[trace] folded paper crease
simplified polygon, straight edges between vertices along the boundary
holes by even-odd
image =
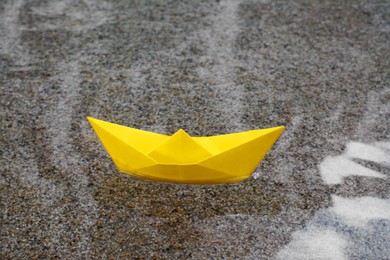
[[[283,131],[283,126],[215,136],[203,137],[191,137],[185,131],[181,129],[171,136],[127,127],[88,117],[89,122],[117,167],[122,172],[138,177],[155,181],[201,184],[210,184],[236,182],[250,177],[253,172]]]

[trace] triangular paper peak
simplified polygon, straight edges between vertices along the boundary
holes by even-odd
[[[179,131],[175,131],[177,132],[172,135],[173,136],[177,135],[184,136],[189,136],[187,137],[191,138],[189,134],[184,130],[182,129],[177,130]]]
[[[205,159],[211,156],[211,153],[209,152],[197,142],[182,129],[180,129],[174,134],[165,142],[155,149],[155,150],[148,154],[148,156],[161,163],[168,164],[172,164],[183,163],[181,164],[195,163]]]

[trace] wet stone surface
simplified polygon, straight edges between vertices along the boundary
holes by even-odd
[[[323,257],[324,249],[330,259],[359,258],[384,259],[389,255],[390,229],[390,144],[390,74],[390,3],[385,1],[168,1],[127,1],[123,0],[47,1],[12,0],[0,2],[0,258],[26,259],[37,258],[160,258],[164,259],[187,258],[310,259]],[[237,184],[202,186],[146,182],[118,172],[86,120],[87,116],[146,130],[171,134],[182,128],[192,135],[211,135],[284,125],[286,130],[258,168],[256,177]]]

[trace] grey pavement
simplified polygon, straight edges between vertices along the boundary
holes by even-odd
[[[120,259],[127,258],[156,259],[390,259],[390,1],[274,1],[260,0],[245,1],[61,0],[1,0],[0,8],[0,259]],[[212,135],[284,125],[286,130],[250,179],[237,184],[204,186],[149,182],[119,173],[86,120],[87,116],[146,130],[171,134],[182,128],[192,135]]]

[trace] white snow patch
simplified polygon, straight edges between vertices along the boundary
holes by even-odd
[[[49,17],[62,17],[62,19],[49,19],[38,25],[39,30],[50,30],[63,28],[65,23],[65,28],[74,31],[84,31],[95,28],[109,22],[111,18],[106,10],[112,7],[107,3],[99,1],[86,0],[82,1],[82,9],[80,6],[80,1],[68,0],[64,0],[60,1],[52,1],[45,5],[31,7],[32,14]]]
[[[59,83],[61,87],[61,93],[57,105],[53,111],[48,111],[45,120],[49,126],[48,131],[51,137],[51,142],[52,148],[51,159],[54,165],[58,165],[63,171],[68,173],[72,183],[74,194],[78,199],[80,208],[86,213],[83,222],[79,228],[87,230],[95,224],[98,214],[98,205],[93,195],[86,185],[89,183],[89,178],[84,172],[80,165],[82,164],[80,156],[75,150],[71,142],[71,138],[69,134],[72,122],[72,112],[79,102],[79,90],[81,78],[79,73],[80,69],[78,62],[72,62],[70,63],[59,63],[57,69],[61,72],[56,79]],[[84,249],[88,255],[91,245],[91,239],[86,232],[83,232],[79,241],[77,241],[80,248]]]
[[[234,56],[234,52],[233,45],[239,31],[239,20],[237,11],[240,1],[230,0],[219,2],[219,8],[211,20],[211,26],[207,29],[199,32],[199,36],[207,47],[207,59],[213,64],[211,68],[202,68],[198,70],[200,77],[212,83],[221,101],[216,104],[216,107],[224,118],[230,123],[232,130],[239,131],[246,129],[241,122],[243,108],[242,107],[243,91],[242,86],[235,85],[234,78],[234,70],[238,63]]]
[[[390,160],[390,155],[384,151],[384,150],[377,146],[356,142],[352,142],[347,145],[346,152],[346,156],[350,158],[355,158],[378,163],[388,163]]]
[[[294,136],[297,131],[301,125],[302,123],[302,116],[298,115],[294,116],[290,124],[285,127],[289,130],[283,132],[281,137],[277,143],[277,145],[275,148],[275,153],[281,153],[287,151],[290,146]]]
[[[298,259],[296,260],[315,259],[327,259],[331,260],[346,259],[344,251],[348,244],[346,239],[338,233],[334,231],[329,229],[320,228],[314,227],[316,228],[310,228],[306,230],[296,232],[293,234],[291,242],[277,254],[276,259],[291,260]]]
[[[4,55],[8,55],[13,58],[15,65],[21,66],[25,66],[31,63],[31,56],[28,54],[26,52],[21,44],[20,39],[21,33],[24,28],[20,23],[19,19],[20,11],[23,7],[25,5],[25,1],[21,0],[16,0],[14,1],[8,1],[4,4],[3,11],[0,16],[0,54]]]
[[[343,182],[343,178],[354,175],[359,176],[363,176],[381,178],[386,178],[386,175],[373,170],[367,168],[359,164],[352,161],[346,157],[342,156],[335,157],[328,157],[323,160],[319,165],[320,173],[324,182],[327,184],[339,184]]]
[[[386,152],[389,154],[390,152],[390,142],[376,142],[375,145],[381,148]],[[390,159],[388,155],[388,159],[386,163],[390,163]]]
[[[332,198],[334,206],[328,209],[332,212],[340,216],[347,224],[358,227],[363,227],[368,224],[369,221],[373,220],[390,219],[390,199],[383,199],[372,197],[365,197],[349,199],[333,195]]]
[[[147,88],[148,83],[145,76],[142,72],[143,71],[151,69],[154,70],[154,68],[149,64],[142,65],[134,64],[128,69],[119,70],[118,68],[116,71],[118,73],[122,73],[127,75],[131,75],[131,77],[127,77],[126,81],[126,85],[128,88],[132,96],[134,97],[131,102],[122,102],[127,106],[134,104],[138,102],[143,102],[144,97],[145,93],[145,88]],[[144,125],[142,129],[145,130],[154,132],[159,133],[166,133],[166,127],[168,123],[165,118],[159,118],[154,125]],[[162,76],[157,74],[158,73],[153,73],[153,77],[158,78],[159,81],[163,81]],[[160,107],[156,107],[156,116],[158,116],[162,113],[159,112]],[[103,99],[104,93],[99,93],[99,99]],[[138,108],[134,107],[135,111]],[[156,100],[151,102],[157,102]],[[155,96],[150,96],[153,98]]]
[[[0,53],[5,54],[10,54],[11,51],[14,51],[15,47],[18,43],[20,34],[20,27],[18,19],[20,13],[20,9],[24,4],[22,0],[18,0],[16,1],[9,1],[5,4],[3,13],[0,25],[1,30],[0,31],[1,40],[0,43]]]
[[[276,259],[346,259],[345,251],[350,242],[338,232],[338,228],[333,224],[328,224],[324,225],[311,221],[307,225],[305,230],[295,232],[292,237],[291,241],[280,251],[276,255]],[[387,165],[388,162],[389,142],[378,142],[371,145],[356,142],[352,142],[347,145],[346,151],[340,156],[326,158],[320,163],[319,167],[322,178],[326,184],[337,184],[342,182],[344,177],[353,175],[382,178],[386,178],[385,175],[360,165],[351,159],[355,158]],[[383,199],[372,197],[350,198],[345,198],[334,195],[332,196],[333,206],[323,211],[324,214],[331,214],[341,219],[345,224],[359,228],[364,228],[371,220],[390,220],[390,199]]]

